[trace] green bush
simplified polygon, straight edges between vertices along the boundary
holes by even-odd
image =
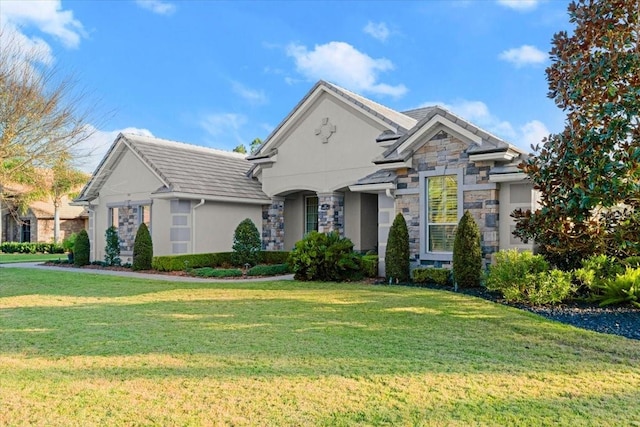
[[[242,271],[239,269],[217,269],[209,267],[205,267],[201,268],[191,269],[192,274],[198,277],[237,277],[242,276]]]
[[[145,223],[141,223],[137,230],[134,242],[132,266],[132,270],[136,271],[143,270],[149,270],[152,268],[153,252],[153,246],[150,233]]]
[[[284,264],[262,265],[255,266],[248,270],[247,275],[250,276],[270,276],[290,274],[291,270],[288,264]]]
[[[259,252],[258,261],[259,259],[259,264],[273,265],[274,264],[283,264],[287,263],[290,255],[290,251],[263,251],[265,250]]]
[[[430,267],[428,268],[417,268],[413,270],[413,282],[417,283],[434,284],[444,286],[450,283],[451,270],[443,268],[436,268]]]
[[[218,253],[190,254],[163,256],[157,256],[153,257],[152,268],[159,271],[183,271],[189,268],[211,267],[215,268],[225,265],[232,265],[231,260],[232,252],[220,252]]]
[[[64,253],[64,249],[61,244],[50,243],[20,242],[2,242],[0,245],[0,252],[5,253],[31,254],[40,253],[48,253],[52,254],[59,253]]]
[[[261,249],[261,239],[259,231],[251,219],[246,218],[237,226],[234,232],[234,236],[232,249],[233,249],[232,263],[237,266],[244,266],[246,263],[252,266],[257,264],[259,259],[259,253]]]
[[[402,213],[398,213],[395,218],[389,232],[385,255],[385,277],[387,282],[402,283],[408,283],[410,275],[410,261],[409,238],[406,222]]]
[[[625,258],[622,262],[623,265],[627,267],[636,268],[640,268],[640,256],[632,256]]]
[[[364,276],[370,278],[374,278],[378,277],[378,255],[364,255],[361,259],[362,272]]]
[[[574,271],[574,276],[581,287],[583,292],[590,295],[597,294],[604,284],[606,280],[615,277],[623,272],[623,266],[613,257],[603,254],[599,255],[594,255],[582,261],[582,267]]]
[[[462,287],[475,287],[480,285],[482,272],[482,252],[480,242],[480,233],[479,228],[475,220],[469,211],[466,211],[459,222],[455,235],[453,250],[453,277],[456,284]]]
[[[289,264],[297,280],[339,281],[360,279],[362,275],[360,268],[360,257],[353,250],[353,244],[350,239],[342,237],[336,232],[324,233],[313,231],[297,242],[290,256]]]
[[[640,268],[635,268],[627,267],[625,271],[613,277],[608,278],[599,283],[594,286],[591,300],[598,302],[602,306],[615,304],[630,303],[640,308]]]
[[[77,233],[72,233],[66,237],[65,238],[62,242],[62,247],[65,252],[73,253],[73,249],[75,244],[75,241],[77,237]]]
[[[530,252],[519,252],[515,250],[501,251],[496,254],[496,264],[491,266],[486,277],[486,285],[487,289],[501,292],[507,301],[540,304],[559,303],[571,297],[574,291],[571,273],[558,270],[551,270],[547,261],[540,255],[534,255]]]
[[[88,265],[90,261],[90,242],[89,237],[85,229],[79,232],[75,241],[73,252],[74,252],[74,264],[77,266],[81,266]]]
[[[106,229],[105,236],[106,245],[105,248],[105,266],[119,265],[121,264],[120,253],[120,245],[117,228],[113,226]]]

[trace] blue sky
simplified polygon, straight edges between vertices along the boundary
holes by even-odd
[[[58,67],[62,73],[71,73],[99,104],[97,130],[89,143],[93,155],[82,162],[80,167],[91,172],[119,132],[125,130],[227,150],[258,137],[264,139],[319,79],[328,80],[399,111],[439,103],[479,126],[525,149],[548,133],[562,130],[564,115],[548,97],[545,73],[553,33],[570,29],[566,9],[569,1],[547,0],[372,1],[316,2],[294,1],[197,1],[141,0],[95,1],[1,0],[0,21],[5,32],[16,33],[14,40],[40,50],[45,65]]]

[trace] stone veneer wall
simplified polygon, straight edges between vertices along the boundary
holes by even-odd
[[[263,205],[262,210],[262,245],[264,250],[284,250],[284,209],[285,199],[283,198],[273,197],[271,205]]]
[[[118,208],[118,233],[120,240],[120,249],[122,254],[132,253],[135,239],[135,234],[137,230],[138,206],[133,206],[127,207],[123,206]]]
[[[445,166],[449,169],[463,168],[463,183],[458,182],[458,186],[462,185],[463,195],[463,211],[469,210],[478,224],[481,234],[481,244],[485,262],[490,263],[492,254],[499,250],[499,201],[497,185],[489,182],[489,171],[494,162],[470,162],[466,152],[467,144],[442,132],[414,152],[411,168],[399,171],[396,194],[396,212],[402,212],[405,217],[409,231],[411,259],[413,265],[425,265],[446,266],[451,264],[447,261],[433,261],[426,259],[420,259],[421,232],[420,227],[420,214],[421,204],[425,201],[420,199],[420,180],[419,173],[425,171],[435,171],[437,167]]]
[[[325,194],[318,194],[318,231],[322,233],[327,233],[333,231],[337,231],[342,236],[344,236],[344,194],[340,193],[327,193]]]

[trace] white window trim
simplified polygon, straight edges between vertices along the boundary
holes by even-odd
[[[303,231],[305,235],[315,230],[307,230],[308,220],[308,200],[311,198],[315,198],[317,201],[316,222],[317,224],[315,231],[318,231],[319,227],[319,216],[320,202],[320,198],[316,195],[309,194],[304,196],[304,222]]]
[[[420,215],[420,259],[434,261],[452,261],[453,257],[453,252],[428,252],[427,225],[427,178],[449,175],[455,175],[457,180],[457,197],[458,201],[457,214],[458,223],[464,212],[464,199],[463,195],[464,175],[464,168],[449,168],[441,166],[431,171],[425,171],[419,172],[419,183],[420,195],[419,199]]]

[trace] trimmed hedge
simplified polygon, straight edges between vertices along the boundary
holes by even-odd
[[[26,254],[47,253],[51,254],[64,253],[64,250],[61,244],[50,243],[12,242],[4,242],[0,244],[0,252],[5,253],[21,253]]]
[[[233,252],[219,252],[217,253],[191,254],[163,256],[157,256],[153,257],[152,266],[154,270],[169,272],[170,271],[182,271],[191,268],[232,266],[232,256]],[[287,262],[289,256],[289,252],[283,251],[261,251],[259,258],[261,264],[282,264]]]
[[[290,274],[291,270],[288,264],[284,264],[264,265],[259,265],[255,266],[248,270],[247,275],[250,276],[270,276]]]
[[[74,244],[74,247],[73,251],[74,255],[74,265],[78,267],[90,264],[90,240],[88,234],[85,230],[81,230],[78,234]]]
[[[385,281],[388,283],[408,283],[410,276],[410,259],[409,236],[406,221],[402,213],[398,213],[395,218],[390,229],[387,244],[385,255],[385,266],[386,274]]]
[[[148,270],[152,267],[153,253],[153,247],[151,235],[145,223],[141,223],[137,231],[134,242],[133,257],[132,269],[135,271]]]
[[[415,283],[434,284],[444,286],[449,284],[451,275],[451,270],[443,268],[417,268],[412,271],[413,276],[413,280]]]
[[[198,277],[237,277],[242,276],[242,271],[239,269],[217,269],[209,267],[204,267],[202,268],[198,268],[191,271],[192,274]]]

